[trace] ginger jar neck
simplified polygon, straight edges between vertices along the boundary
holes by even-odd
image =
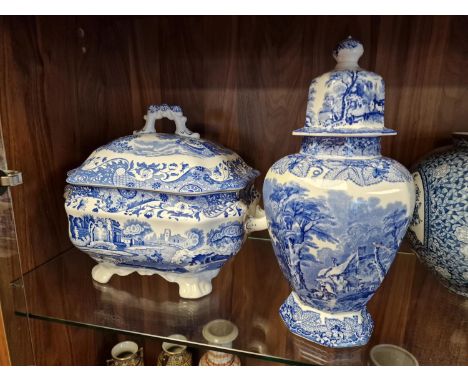
[[[330,137],[307,136],[303,138],[300,151],[302,153],[311,155],[318,158],[335,159],[369,159],[376,158],[381,156],[381,152],[380,137],[342,137],[344,136]]]

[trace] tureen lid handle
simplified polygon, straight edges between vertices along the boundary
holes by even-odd
[[[364,50],[362,43],[356,39],[349,35],[345,40],[339,42],[333,51],[333,56],[337,62],[337,64],[335,67],[336,70],[355,70],[360,69],[358,61],[363,54]]]
[[[195,138],[200,138],[200,135],[191,131],[186,127],[186,123],[187,119],[183,114],[181,107],[176,105],[171,106],[166,104],[161,104],[159,105],[151,105],[148,107],[147,114],[143,117],[146,121],[145,126],[140,130],[134,132],[134,134],[156,133],[155,125],[157,119],[167,118],[174,121],[176,126],[176,130],[175,133],[180,136]]]

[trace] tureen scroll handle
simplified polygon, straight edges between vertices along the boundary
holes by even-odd
[[[143,117],[146,121],[145,126],[141,130],[133,132],[135,134],[156,133],[155,125],[157,119],[167,118],[174,121],[176,126],[176,130],[175,133],[180,136],[188,137],[193,138],[200,138],[199,134],[193,132],[186,127],[186,123],[187,119],[183,114],[181,107],[176,105],[171,106],[166,104],[159,105],[152,105],[148,107],[147,114]]]

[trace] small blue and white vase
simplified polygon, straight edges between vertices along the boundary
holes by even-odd
[[[416,205],[413,218],[410,225],[408,237],[414,249],[422,261],[435,271],[444,285],[455,293],[468,297],[468,133],[453,133],[454,146],[439,149],[427,156],[416,165],[413,174],[416,190]]]
[[[268,228],[279,265],[294,290],[280,308],[280,315],[291,332],[319,344],[335,348],[366,345],[372,333],[373,321],[366,308],[367,303],[381,284],[394,258],[407,229],[414,207],[414,187],[411,175],[400,163],[380,155],[380,137],[397,133],[384,127],[384,81],[379,75],[360,69],[358,61],[363,52],[363,46],[359,41],[349,38],[339,44],[333,53],[337,62],[336,69],[313,80],[310,84],[305,126],[292,133],[303,137],[301,152],[283,157],[271,167],[264,182],[263,195]]]
[[[82,165],[68,173],[65,197],[65,207],[68,218],[70,240],[77,248],[87,253],[97,262],[92,271],[93,280],[106,284],[113,275],[125,276],[135,272],[141,275],[158,274],[167,280],[178,284],[180,297],[197,298],[210,294],[212,287],[211,281],[219,272],[221,267],[239,251],[248,233],[266,228],[263,210],[258,207],[259,194],[254,190],[253,181],[260,173],[246,164],[235,152],[201,138],[186,127],[186,119],[180,106],[150,105],[145,118],[145,127],[132,135],[120,138],[95,150]],[[175,122],[176,134],[157,133],[155,128],[156,120],[167,118]]]

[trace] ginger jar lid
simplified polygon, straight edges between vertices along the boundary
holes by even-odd
[[[304,127],[294,131],[292,135],[321,136],[370,136],[395,135],[395,131],[384,127],[384,111],[385,85],[382,77],[375,73],[364,70],[358,66],[358,62],[364,51],[363,45],[357,40],[350,36],[338,44],[333,51],[333,56],[337,63],[334,70],[326,73],[314,79],[309,88],[306,118]]]
[[[236,191],[248,186],[260,173],[246,164],[238,154],[222,146],[200,138],[199,134],[191,132],[186,126],[187,119],[179,106],[169,106],[164,104],[150,106],[145,117],[146,123],[142,130],[136,131],[132,135],[119,138],[95,150],[80,167],[68,172],[67,183],[74,185],[143,190],[189,195]],[[176,126],[176,134],[157,133],[155,129],[155,121],[164,117],[173,120]]]

